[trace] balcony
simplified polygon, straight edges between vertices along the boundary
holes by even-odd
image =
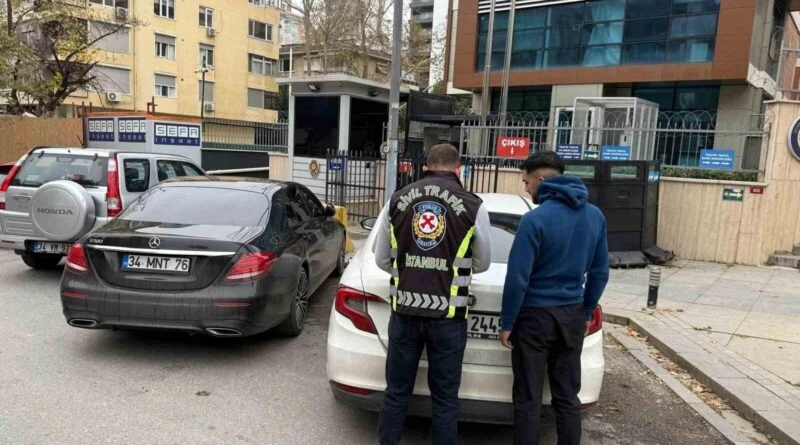
[[[412,18],[411,16],[412,21],[420,24],[427,23],[432,23],[433,21],[433,12],[425,12],[427,13],[412,14]]]
[[[412,9],[425,7],[429,7],[433,8],[434,4],[434,0],[412,0],[409,5]]]

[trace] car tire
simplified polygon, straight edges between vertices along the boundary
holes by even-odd
[[[26,252],[21,255],[23,262],[32,269],[39,270],[52,270],[56,268],[62,259],[62,256],[49,254],[39,254]]]
[[[346,266],[345,251],[344,241],[338,253],[337,261],[336,266],[333,272],[333,276],[337,277],[341,277],[343,274]]]
[[[305,267],[301,266],[298,272],[297,283],[295,295],[292,299],[289,316],[274,330],[278,335],[288,337],[297,337],[302,331],[307,317],[308,309],[308,303],[310,298],[309,291],[309,275]]]

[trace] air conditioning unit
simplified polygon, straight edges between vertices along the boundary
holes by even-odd
[[[115,9],[115,15],[117,20],[127,20],[128,18],[128,8],[118,7],[116,8]]]
[[[212,37],[216,36],[217,32],[218,31],[214,28],[207,28],[207,35],[208,37]]]
[[[212,102],[205,102],[204,105],[204,111],[207,112],[214,112],[215,110],[215,104]]]
[[[115,103],[120,101],[121,99],[121,93],[115,92],[107,92],[106,95],[106,100],[109,102]]]

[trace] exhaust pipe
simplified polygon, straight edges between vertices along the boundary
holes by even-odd
[[[86,319],[72,319],[68,321],[68,324],[74,327],[84,328],[91,329],[96,327],[98,323],[96,320]]]
[[[228,328],[206,328],[207,332],[215,336],[222,337],[235,337],[242,336],[241,332],[237,330]]]

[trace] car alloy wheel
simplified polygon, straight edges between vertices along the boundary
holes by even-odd
[[[301,329],[303,327],[307,314],[309,297],[308,292],[309,284],[308,275],[304,268],[301,269],[298,279],[295,301],[296,308],[295,309],[295,318],[296,326]]]

